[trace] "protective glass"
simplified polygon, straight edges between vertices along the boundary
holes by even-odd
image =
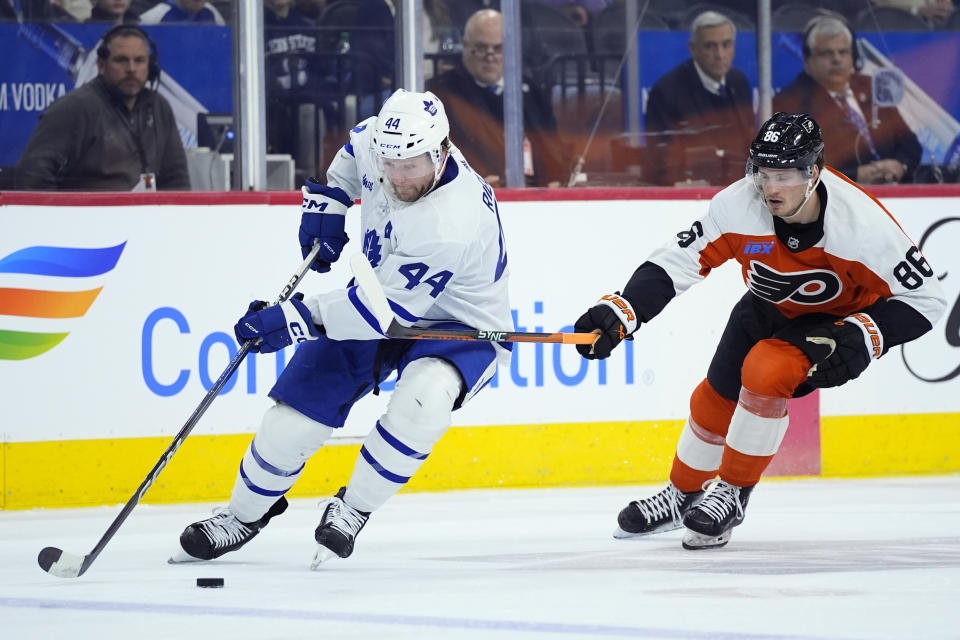
[[[808,169],[789,168],[785,169],[777,169],[761,167],[756,167],[752,174],[752,178],[757,189],[762,191],[764,188],[787,187],[796,187],[804,185],[809,181],[812,172]]]

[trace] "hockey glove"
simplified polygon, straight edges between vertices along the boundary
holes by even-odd
[[[350,239],[344,231],[346,210],[353,202],[346,193],[341,189],[320,184],[309,177],[301,190],[303,198],[301,209],[302,213],[299,237],[303,258],[307,256],[312,249],[315,241],[319,240],[321,247],[317,257],[311,265],[311,269],[322,273],[330,270],[330,265],[339,258],[344,246]]]
[[[249,340],[255,341],[250,350],[254,352],[271,353],[293,344],[313,340],[319,338],[319,332],[306,305],[302,302],[303,294],[298,292],[288,301],[272,306],[266,306],[265,302],[259,300],[251,302],[246,313],[237,323],[234,328],[236,339],[242,344]]]
[[[817,388],[826,388],[839,386],[859,376],[867,367],[872,359],[878,358],[883,352],[883,337],[879,329],[870,316],[864,313],[856,313],[841,320],[815,328],[806,334],[804,344],[801,348],[813,364],[808,374],[807,382]]]
[[[601,333],[593,345],[577,345],[576,349],[584,357],[588,359],[604,359],[610,356],[613,349],[624,339],[630,339],[631,334],[635,332],[638,326],[636,315],[629,303],[617,293],[603,296],[596,305],[587,310],[574,324],[574,330],[579,333],[588,333],[598,329]]]

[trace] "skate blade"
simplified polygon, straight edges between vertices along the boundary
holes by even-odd
[[[679,524],[675,525],[669,523],[649,531],[635,533],[626,531],[618,525],[613,532],[613,538],[618,539],[630,539],[648,536],[654,534],[678,530],[682,525]]]
[[[731,540],[731,531],[729,530],[718,536],[710,536],[698,533],[687,528],[684,534],[682,541],[683,548],[689,550],[695,550],[715,548],[719,548],[724,546]]]
[[[197,562],[206,562],[206,561],[192,556],[187,553],[181,548],[173,553],[168,559],[168,564],[196,563]]]
[[[310,565],[310,570],[316,570],[324,563],[333,558],[337,557],[335,553],[326,547],[318,544],[314,557]]]

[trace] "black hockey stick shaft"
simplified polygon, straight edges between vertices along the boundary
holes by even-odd
[[[226,383],[238,368],[254,344],[254,340],[248,340],[243,344],[222,373],[209,390],[157,462],[94,547],[88,554],[82,557],[67,553],[55,547],[46,547],[38,554],[38,563],[45,572],[61,577],[78,577],[83,575],[113,537],[193,429]],[[306,274],[320,249],[317,243],[284,287],[274,304],[286,301]]]

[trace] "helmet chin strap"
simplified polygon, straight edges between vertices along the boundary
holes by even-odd
[[[803,201],[800,204],[795,211],[788,216],[782,216],[781,220],[788,223],[799,214],[810,198],[816,189],[820,182],[820,176],[819,173],[815,182],[812,177],[808,180],[808,184]]]

